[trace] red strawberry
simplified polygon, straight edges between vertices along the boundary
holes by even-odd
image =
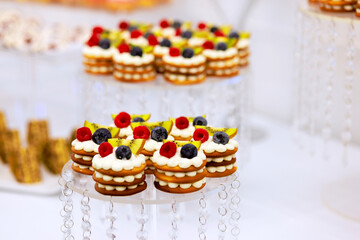
[[[124,43],[123,43],[118,46],[118,50],[120,53],[129,52],[130,52],[130,46],[128,44]]]
[[[177,118],[175,122],[176,127],[179,129],[186,129],[189,125],[189,121],[186,117],[182,116],[182,117]]]
[[[87,141],[92,139],[92,135],[91,130],[87,127],[83,127],[78,129],[76,135],[76,139],[80,141],[80,142]]]
[[[169,23],[166,19],[162,19],[164,20],[161,20],[159,25],[160,25],[161,28],[165,28],[169,27]]]
[[[149,129],[145,126],[139,126],[135,127],[133,131],[133,135],[134,139],[149,139],[150,135],[150,133]]]
[[[167,142],[163,144],[160,149],[160,155],[165,157],[170,158],[174,156],[176,154],[177,148],[176,144],[173,142]]]
[[[179,28],[177,28],[175,32],[175,36],[181,36],[181,29]]]
[[[150,46],[155,46],[159,44],[157,43],[159,43],[157,39],[154,35],[150,35],[148,38],[148,42]]]
[[[92,31],[93,34],[101,34],[103,32],[103,28],[100,26],[95,26]]]
[[[213,42],[211,41],[205,41],[202,45],[203,48],[206,49],[214,49],[215,46]]]
[[[202,22],[201,21],[198,25],[198,29],[202,30],[206,28],[206,24]]]
[[[216,30],[214,33],[215,36],[219,37],[223,37],[226,35],[220,30]]]
[[[133,30],[130,35],[130,36],[132,39],[137,38],[143,35],[141,31],[137,29]]]
[[[102,143],[101,143],[98,150],[99,150],[99,153],[101,157],[105,157],[112,153],[113,151],[113,146],[108,142],[104,142]]]
[[[129,126],[131,122],[131,117],[128,113],[124,112],[120,112],[115,118],[114,121],[115,125],[119,128],[125,128]]]
[[[124,30],[126,30],[129,26],[128,22],[125,21],[121,21],[118,26],[119,26],[119,29]]]
[[[100,40],[99,39],[98,34],[93,34],[89,39],[87,42],[87,45],[90,47],[97,46]]]
[[[179,49],[175,47],[170,47],[169,50],[169,55],[173,57],[181,56],[180,55],[180,49]]]
[[[209,134],[207,130],[201,128],[197,128],[199,129],[196,129],[193,135],[193,139],[196,141],[201,141],[202,143],[206,142],[209,138]]]

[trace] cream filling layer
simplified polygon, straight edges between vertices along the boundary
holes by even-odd
[[[130,190],[133,189],[137,188],[139,186],[144,185],[144,182],[142,182],[142,183],[134,185],[128,186],[117,186],[105,185],[98,183],[97,184],[99,188],[102,188],[108,191],[114,191],[112,190],[120,191],[124,191],[128,189]]]
[[[199,65],[203,63],[205,63],[206,59],[203,55],[197,55],[191,58],[185,58],[181,56],[173,57],[169,55],[166,55],[162,57],[164,62],[172,65],[181,66],[188,66]]]
[[[132,74],[134,73],[125,73],[119,72],[115,70],[114,73],[114,74],[116,77],[130,80],[130,79],[134,80],[138,80],[147,79],[151,77],[155,76],[155,72],[143,73],[142,74],[138,73]]]
[[[115,153],[117,147],[113,149],[113,153],[105,157],[101,157],[99,154],[95,155],[92,161],[92,166],[96,169],[101,169],[108,170],[110,169],[117,172],[124,170],[131,170],[137,167],[141,167],[145,162],[145,156],[141,154],[136,156],[133,153],[129,160],[121,160],[116,158]]]
[[[102,63],[100,64],[105,64],[112,65],[112,61],[107,61],[96,59],[84,58],[83,61],[85,63],[94,64],[98,64]]]
[[[182,178],[186,176],[190,177],[194,177],[195,176],[199,173],[201,173],[205,170],[203,169],[201,169],[197,171],[187,172],[175,172],[165,171],[158,169],[157,172],[165,174],[167,176],[174,176],[178,178]]]
[[[114,181],[118,183],[122,183],[126,182],[130,183],[134,181],[136,179],[141,179],[143,177],[144,173],[145,172],[142,172],[138,174],[134,175],[130,175],[122,177],[116,177],[105,175],[99,172],[95,171],[95,174],[96,178],[103,179],[105,181]]]
[[[75,150],[84,150],[86,152],[93,152],[98,153],[98,151],[99,145],[98,145],[91,140],[80,142],[80,141],[76,139],[74,140],[73,140],[71,145],[73,146]]]
[[[228,75],[236,73],[238,70],[239,72],[239,69],[237,65],[236,67],[224,69],[219,69],[215,70],[213,69],[207,69],[206,73],[208,74],[223,75]]]
[[[206,167],[206,170],[210,173],[220,172],[221,173],[227,171],[225,170],[229,170],[233,169],[234,166],[236,166],[236,164],[231,164],[229,165],[224,166],[220,166],[214,167],[215,166]]]
[[[235,57],[228,60],[220,61],[209,61],[208,64],[209,67],[215,67],[220,68],[227,67],[231,67],[238,64],[239,62],[239,58],[237,57]]]
[[[240,39],[237,43],[236,47],[237,47],[238,50],[244,49],[249,47],[250,43],[250,40],[248,39]]]
[[[169,48],[167,47],[162,46],[158,45],[156,45],[153,52],[154,52],[154,54],[163,56],[164,55],[168,53],[169,52]]]
[[[173,157],[169,158],[162,156],[161,156],[159,151],[156,151],[153,156],[152,161],[158,165],[161,166],[167,165],[169,167],[179,167],[183,169],[189,168],[190,166],[199,167],[202,165],[204,160],[206,160],[206,157],[203,151],[199,150],[198,155],[191,159],[183,158],[182,158],[180,153],[181,149],[182,148],[178,148],[176,153]]]
[[[160,149],[163,144],[163,142],[158,142],[152,139],[148,139],[145,141],[144,148],[145,150],[150,152],[155,151]],[[174,140],[174,137],[173,137],[169,135],[167,139],[168,140]],[[133,136],[130,136],[126,138],[130,140],[134,139]],[[146,159],[152,159],[147,157],[146,157]]]
[[[74,157],[79,159],[83,159],[85,161],[91,161],[93,157],[89,156],[82,155],[76,154],[74,154]]]
[[[79,164],[74,162],[73,164],[81,169],[88,169],[92,171],[94,171],[93,167]]]
[[[228,48],[228,49],[224,51],[220,50],[216,50],[208,49],[204,50],[202,53],[206,58],[211,59],[221,59],[228,58],[236,56],[238,52],[236,48]]]
[[[116,64],[115,67],[116,69],[126,71],[138,72],[138,71],[142,72],[143,71],[149,71],[153,69],[153,66],[151,65],[146,66],[134,67],[127,66]]]
[[[178,129],[176,126],[176,124],[174,124],[170,134],[173,136],[178,137],[187,138],[192,136],[195,130],[195,128],[190,122],[189,125],[187,128],[183,129]]]
[[[124,65],[133,65],[138,66],[152,63],[154,60],[154,56],[151,54],[143,54],[142,57],[138,56],[133,56],[129,54],[131,53],[116,53],[113,58],[114,62],[117,63]]]
[[[114,66],[90,66],[84,65],[85,69],[92,72],[99,73],[112,72],[114,68],[112,67]]]
[[[175,188],[179,187],[183,189],[187,189],[193,186],[193,187],[197,188],[201,188],[204,183],[206,183],[206,178],[203,178],[203,179],[193,183],[189,183],[183,184],[167,182],[161,180],[157,178],[155,178],[155,181],[159,183],[160,186],[168,186],[170,188]]]
[[[189,73],[193,74],[203,72],[205,69],[205,65],[202,65],[198,67],[184,68],[186,67],[176,67],[169,65],[165,65],[165,70],[167,70],[173,72],[183,73],[185,74]]]
[[[236,158],[236,154],[233,154],[225,157],[211,158],[207,157],[207,162],[213,162],[220,163],[224,161],[230,161],[234,158]]]
[[[233,150],[238,147],[238,143],[236,140],[232,139],[226,144],[225,145],[221,144],[218,144],[212,141],[212,136],[209,136],[209,138],[206,142],[202,143],[200,149],[204,151],[206,153],[220,152],[221,153],[225,152],[228,150]]]
[[[92,57],[107,58],[111,59],[115,52],[117,52],[117,49],[112,47],[108,49],[102,49],[102,48],[98,46],[88,47],[90,46],[85,46],[83,49],[83,55],[85,56]]]
[[[180,74],[167,73],[163,74],[171,81],[178,81],[183,82],[187,81],[191,82],[200,80],[204,78],[205,76],[205,74],[201,74],[188,76]]]

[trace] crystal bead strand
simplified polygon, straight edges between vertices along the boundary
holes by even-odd
[[[178,233],[177,216],[177,205],[175,199],[171,205],[171,210],[172,210],[170,215],[171,221],[171,226],[172,228],[170,232],[170,238],[173,240],[179,239],[178,238]]]
[[[149,216],[146,214],[145,213],[145,206],[142,200],[141,203],[141,211],[139,215],[138,215],[136,219],[138,223],[139,223],[141,227],[139,231],[137,233],[137,239],[142,240],[146,240],[148,237],[148,233],[145,229],[145,225],[148,221],[149,220]]]
[[[63,233],[63,239],[66,240],[74,240],[74,237],[72,233],[72,227],[74,226],[73,215],[72,216],[73,206],[72,197],[73,191],[70,187],[71,182],[72,180],[71,173],[69,174],[63,174],[63,176],[59,179],[59,183],[61,186],[61,194],[60,199],[63,203],[63,207],[60,213],[63,219],[63,225],[61,226],[61,230]]]
[[[331,18],[329,29],[330,37],[330,45],[328,48],[328,56],[329,60],[328,71],[328,79],[326,89],[325,103],[324,118],[324,122],[322,132],[323,144],[324,148],[323,153],[324,159],[327,160],[328,158],[328,154],[327,150],[328,144],[332,134],[332,117],[333,95],[334,73],[336,65],[336,57],[335,59],[336,51],[336,41],[337,35],[336,26],[335,22],[333,18]]]
[[[107,230],[107,234],[108,238],[114,240],[116,237],[115,233],[116,229],[114,226],[114,224],[117,218],[117,215],[115,211],[114,210],[114,204],[111,197],[109,202],[109,206],[108,211],[106,215],[106,219],[108,220],[110,224]]]
[[[351,132],[352,122],[352,113],[353,91],[354,69],[355,45],[354,41],[355,37],[355,29],[354,24],[352,19],[349,26],[348,39],[346,61],[347,64],[346,69],[346,75],[344,83],[344,96],[345,110],[344,123],[342,135],[343,147],[344,147],[343,154],[343,165],[346,166],[347,164],[347,148],[352,138]]]
[[[90,199],[88,195],[88,191],[89,190],[85,189],[81,200],[81,210],[83,215],[82,216],[82,222],[83,236],[83,240],[90,240],[91,236],[91,232],[90,213],[90,209],[91,211],[90,204]]]
[[[226,202],[228,195],[227,191],[226,190],[226,186],[222,184],[220,185],[221,189],[218,193],[219,201],[220,204],[218,208],[218,212],[220,216],[218,224],[219,235],[218,239],[223,240],[225,239],[226,230],[227,230],[226,220],[227,210],[226,206]]]
[[[231,198],[229,206],[230,212],[230,216],[231,234],[233,238],[234,239],[238,239],[238,235],[240,234],[240,228],[238,227],[238,223],[240,219],[240,214],[239,209],[240,201],[239,190],[240,186],[239,175],[237,171],[234,175],[235,178],[231,184],[230,192],[230,196]]]
[[[199,218],[198,220],[200,225],[198,229],[199,237],[200,240],[206,240],[206,233],[205,235],[207,219],[206,201],[204,193],[202,193],[202,195],[199,201],[199,208],[200,206],[199,213]]]

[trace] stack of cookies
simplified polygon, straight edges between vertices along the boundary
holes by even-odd
[[[244,32],[240,34],[240,38],[237,43],[236,45],[237,51],[238,49],[239,65],[240,67],[244,67],[249,65],[250,48],[250,44],[249,37],[250,39],[250,34],[246,32]]]
[[[168,54],[169,50],[169,49],[171,46],[171,42],[169,39],[165,38],[159,43],[159,45],[154,46],[154,50],[153,52],[155,59],[155,67],[157,72],[159,73],[163,73],[165,70],[163,60],[162,60],[164,55]]]
[[[336,0],[320,0],[319,3],[320,9],[325,11],[336,12],[351,12],[355,11],[357,2],[356,0],[346,0],[342,1]]]
[[[109,142],[102,143],[99,148],[99,154],[93,158],[93,167],[95,171],[93,178],[95,182],[95,190],[100,193],[105,195],[120,196],[126,196],[135,194],[145,190],[147,186],[145,179],[145,171],[146,165],[145,156],[140,153],[146,141],[142,139],[129,140],[121,139],[109,139]]]

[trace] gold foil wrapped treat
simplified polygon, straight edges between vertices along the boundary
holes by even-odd
[[[46,145],[45,155],[44,162],[45,165],[49,171],[55,174],[60,174],[64,165],[70,158],[70,151],[68,143],[66,139],[64,138],[59,138],[57,139],[51,139]]]
[[[32,120],[28,123],[27,136],[28,145],[36,148],[37,156],[38,160],[41,161],[45,161],[46,156],[45,155],[45,147],[49,140],[49,135],[48,124],[47,120]]]
[[[34,146],[30,146],[27,148],[21,148],[20,150],[20,154],[18,154],[18,158],[15,159],[15,169],[14,174],[17,181],[23,183],[34,183],[41,182],[41,176],[39,162],[37,158],[37,150]]]
[[[16,167],[16,161],[19,156],[20,152],[21,146],[20,136],[18,130],[6,130],[2,136],[5,141],[3,142],[3,146],[5,154],[5,161],[9,164],[12,171],[13,172],[15,171]]]
[[[6,121],[5,116],[3,112],[0,112],[0,158],[2,162],[6,163],[5,155],[4,144],[6,139],[5,137],[5,133],[7,129]]]

